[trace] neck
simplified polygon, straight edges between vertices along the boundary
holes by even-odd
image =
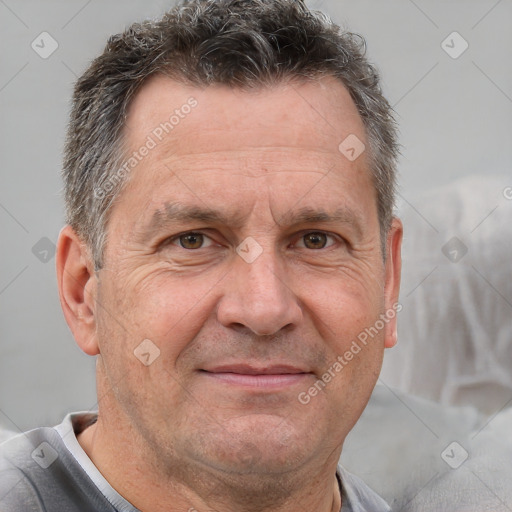
[[[154,461],[149,449],[143,447],[137,437],[124,429],[106,423],[100,412],[97,422],[78,435],[79,443],[92,461],[113,488],[135,507],[142,511],[163,512],[173,512],[213,510],[222,510],[226,512],[294,512],[299,509],[321,512],[340,512],[341,498],[335,473],[337,458],[325,468],[303,468],[296,472],[283,475],[254,474],[242,475],[235,472],[227,474],[197,463],[180,460],[168,465],[180,469],[171,473],[159,469],[159,464]]]

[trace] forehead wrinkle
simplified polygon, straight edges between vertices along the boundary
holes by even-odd
[[[289,148],[277,147],[270,150],[265,147],[255,147],[245,150],[231,150],[227,149],[197,153],[179,154],[166,157],[163,164],[170,170],[178,174],[182,172],[198,172],[202,173],[211,171],[230,174],[256,177],[285,172],[294,173],[313,173],[328,174],[333,167],[344,158],[340,153],[324,150],[304,153],[303,148]],[[212,165],[212,157],[216,163]]]

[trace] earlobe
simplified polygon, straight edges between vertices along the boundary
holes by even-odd
[[[399,296],[401,273],[401,248],[403,232],[402,222],[397,217],[393,218],[391,227],[388,233],[386,249],[387,253],[386,264],[385,297],[385,301],[386,315],[389,320],[386,326],[385,339],[385,348],[391,348],[397,344],[397,314],[402,309],[399,303]]]
[[[57,256],[56,260],[58,284],[60,300],[64,315],[77,343],[83,351],[89,355],[97,355],[99,351],[96,333],[96,326],[95,307],[97,283],[92,259],[87,248],[72,228],[68,224],[60,232],[57,248]]]

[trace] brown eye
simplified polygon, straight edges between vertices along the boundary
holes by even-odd
[[[326,234],[319,232],[313,232],[305,235],[303,237],[305,247],[312,249],[322,249],[326,246],[328,237]]]
[[[180,246],[186,249],[198,249],[202,247],[204,240],[204,235],[197,233],[187,233],[179,237],[179,242]]]

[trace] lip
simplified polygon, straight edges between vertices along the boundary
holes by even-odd
[[[233,365],[226,365],[200,370],[205,376],[216,380],[226,384],[248,388],[256,388],[260,390],[266,389],[270,389],[274,390],[295,385],[303,382],[305,378],[309,377],[313,374],[297,367],[288,365],[274,365],[265,367],[242,364],[237,364]]]
[[[239,364],[221,365],[203,369],[203,371],[211,373],[230,373],[244,375],[286,375],[306,373],[311,373],[303,369],[294,366],[283,364],[267,366],[259,366],[243,363]]]

